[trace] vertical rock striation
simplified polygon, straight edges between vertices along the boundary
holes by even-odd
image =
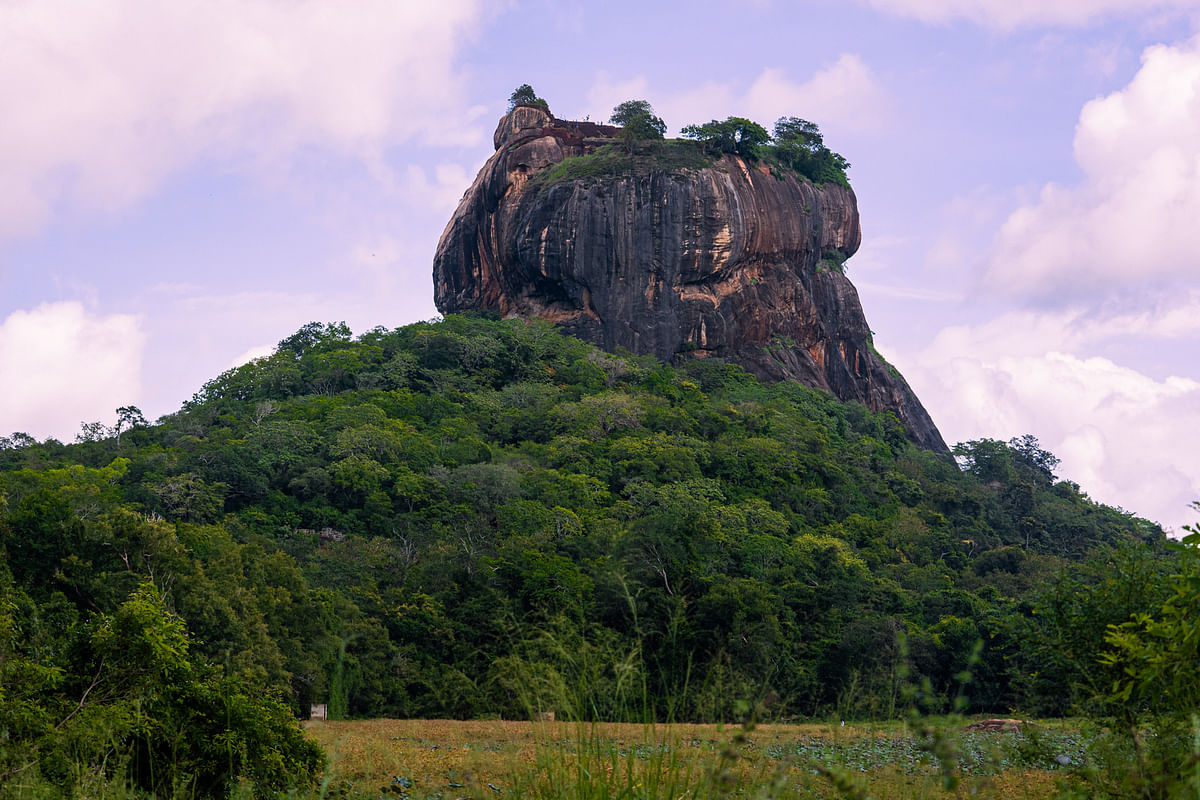
[[[876,354],[856,290],[840,269],[840,261],[856,252],[862,238],[855,196],[850,189],[832,184],[815,185],[791,173],[777,174],[729,155],[701,167],[622,168],[589,172],[587,158],[562,164],[565,159],[591,156],[617,133],[613,127],[556,120],[540,109],[519,106],[500,120],[494,139],[496,151],[478,174],[443,233],[434,261],[435,303],[443,313],[487,309],[508,316],[547,318],[571,333],[612,351],[622,347],[668,361],[701,357],[724,357],[766,380],[794,379],[873,409],[894,411],[916,444],[930,450],[947,449],[934,424],[903,378]]]

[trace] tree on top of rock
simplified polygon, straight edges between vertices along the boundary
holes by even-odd
[[[509,102],[509,112],[520,106],[536,107],[550,113],[548,103],[537,95],[533,89],[529,84],[522,84],[510,95]]]
[[[666,129],[665,122],[659,117],[655,116],[651,105],[646,100],[628,100],[614,107],[609,123],[621,126],[620,137],[631,154],[635,142],[641,140],[660,140],[664,138]]]
[[[714,120],[701,125],[688,125],[681,132],[684,138],[700,140],[707,148],[719,153],[736,154],[747,160],[757,160],[761,146],[770,142],[771,138],[764,127],[748,119],[736,117],[729,117],[723,121]]]
[[[825,146],[822,135],[817,124],[797,117],[781,117],[774,125],[775,153],[781,162],[804,175],[815,183],[836,183],[849,186],[846,171],[850,165],[844,157]]]

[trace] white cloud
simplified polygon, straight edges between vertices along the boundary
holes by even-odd
[[[1132,56],[1123,42],[1101,41],[1087,48],[1086,53],[1086,62],[1095,73],[1104,77],[1109,78],[1115,75],[1120,65]]]
[[[1080,114],[1073,152],[1085,176],[1078,186],[1045,185],[1036,201],[1013,212],[998,233],[984,277],[987,286],[1015,295],[1057,299],[1102,296],[1114,290],[1173,285],[1195,286],[1200,280],[1200,167],[1200,37],[1180,46],[1153,46],[1144,52],[1139,72],[1125,89],[1087,103]]]
[[[1000,190],[985,184],[955,196],[937,211],[936,228],[938,232],[925,254],[925,268],[938,277],[940,283],[959,285],[968,280],[971,267],[979,268],[984,260],[988,243],[994,239],[996,232],[1015,204],[1029,194],[1020,190]]]
[[[772,122],[782,116],[799,116],[816,122],[823,127],[843,132],[856,132],[876,129],[885,121],[890,111],[890,98],[869,66],[856,54],[844,53],[831,65],[819,71],[810,79],[802,83],[791,81],[783,70],[775,68],[765,69],[751,86],[746,96],[747,116]]]
[[[460,164],[444,163],[433,167],[431,176],[422,168],[416,165],[409,165],[399,186],[399,190],[412,204],[437,213],[449,219],[450,213],[454,211],[475,176]]]
[[[710,81],[682,92],[658,93],[643,75],[616,81],[605,71],[597,72],[587,96],[587,109],[597,119],[606,119],[614,106],[627,99],[647,99],[672,130],[676,132],[685,125],[733,116],[742,116],[756,120],[770,129],[776,119],[783,116],[798,116],[815,122],[828,132],[859,132],[877,129],[887,119],[891,106],[890,97],[871,68],[857,54],[843,53],[839,58],[804,81],[794,81],[780,68],[766,68],[749,84]]]
[[[687,125],[706,122],[712,119],[720,119],[730,116],[746,116],[746,110],[742,105],[740,94],[732,84],[707,81],[702,85],[670,95],[661,103],[662,115],[671,131],[677,132]]]
[[[145,356],[144,374],[155,376],[146,386],[142,408],[148,417],[174,412],[197,389],[224,370],[273,351],[273,345],[309,322],[346,322],[357,335],[377,325],[391,327],[437,316],[432,301],[431,273],[427,255],[418,263],[415,248],[405,239],[379,233],[346,250],[322,268],[339,279],[323,290],[304,280],[285,282],[276,289],[221,292],[185,284],[159,284],[137,297],[137,305],[156,310],[142,322],[151,341],[171,343],[169,347],[152,348]],[[422,262],[420,270],[411,267]]]
[[[103,3],[78,3],[67,0],[20,0],[0,4],[4,46],[0,50],[0,106],[8,110],[0,134],[0,236],[37,230],[61,203],[90,209],[119,210],[144,197],[168,174],[198,157],[212,155],[258,165],[284,166],[306,147],[316,146],[363,159],[375,158],[386,146],[417,138],[433,143],[468,143],[480,137],[462,100],[465,86],[452,61],[480,16],[478,0],[445,0],[436,4],[367,0],[350,4],[275,0],[181,0],[165,3],[119,0]]]
[[[148,418],[172,413],[207,381],[232,367],[273,350],[267,343],[278,342],[310,321],[326,322],[347,319],[352,326],[365,327],[360,320],[350,319],[341,295],[308,290],[289,291],[285,288],[265,291],[246,290],[217,294],[209,288],[175,284],[162,284],[150,288],[137,299],[137,306],[155,309],[142,323],[150,342],[170,344],[148,348],[144,360],[144,373],[154,379],[146,383],[141,407]]]
[[[874,283],[855,279],[854,283],[860,294],[865,295],[869,292],[871,295],[917,301],[941,302],[947,302],[959,299],[959,294],[939,289],[917,286]]]
[[[1137,315],[1098,317],[1077,312],[1052,313],[1012,312],[975,326],[956,326],[944,329],[927,348],[917,354],[889,354],[912,385],[949,442],[985,437],[1004,439],[1030,432],[1063,460],[1058,473],[1078,482],[1096,500],[1121,506],[1175,528],[1192,521],[1188,504],[1200,497],[1200,374],[1168,377],[1158,380],[1093,353],[1104,341],[1139,332]],[[1147,336],[1173,337],[1180,329],[1170,325],[1144,331]],[[1194,296],[1181,302],[1173,311],[1199,310]],[[1196,370],[1195,362],[1184,362],[1183,370]]]
[[[351,306],[357,308],[365,307],[374,313],[376,322],[394,319],[412,320],[429,318],[435,310],[432,304],[432,275],[429,266],[430,256],[421,243],[398,237],[389,232],[376,231],[339,258],[334,268],[355,281],[357,285],[352,294],[362,299],[346,298]]]
[[[955,354],[967,350],[997,351],[1007,355],[1023,357],[1043,354],[1051,349],[1063,352],[1086,352],[1113,340],[1186,340],[1200,332],[1200,289],[1162,299],[1143,309],[1128,310],[1119,305],[1108,309],[1078,308],[1052,312],[1036,311],[1012,311],[980,325],[958,325],[945,328],[925,349],[926,353],[943,360],[953,358]],[[1185,369],[1200,370],[1200,363],[1193,361],[1184,363]]]
[[[872,7],[898,15],[913,17],[927,23],[943,24],[958,20],[964,20],[1001,30],[1010,30],[1018,27],[1041,25],[1068,26],[1082,26],[1101,19],[1129,15],[1143,15],[1155,12],[1194,11],[1198,5],[1196,0],[1053,0],[1049,3],[1045,0],[867,0]]]
[[[1156,302],[1148,302],[1149,298],[1144,298],[1140,307],[1124,308],[1117,304],[1116,310],[1105,315],[1084,320],[1085,339],[1097,341],[1106,338],[1128,337],[1185,340],[1200,336],[1200,289],[1178,291]],[[1193,359],[1192,368],[1196,366]]]
[[[98,316],[87,312],[79,302],[42,304],[34,309],[13,312],[0,325],[0,414],[0,427],[4,432],[23,431],[40,438],[51,436],[70,442],[83,422],[96,421],[97,408],[110,412],[118,406],[141,402],[141,368],[144,339],[137,318],[127,315]]]
[[[581,117],[587,115],[592,116],[595,122],[607,122],[613,108],[622,102],[632,99],[647,99],[649,92],[647,80],[643,75],[624,80],[614,80],[607,71],[600,70],[595,74],[592,85],[586,93],[586,108],[575,115]],[[657,105],[652,100],[651,105]],[[657,113],[662,112],[656,108]]]
[[[257,359],[267,357],[273,355],[276,348],[276,344],[262,344],[248,349],[231,360],[224,369],[230,370],[248,363]]]

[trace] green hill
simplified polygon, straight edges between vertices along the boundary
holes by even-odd
[[[225,709],[227,724],[253,749],[255,730],[276,731],[258,743],[300,763],[310,757],[289,734],[276,697],[300,716],[314,703],[328,703],[331,716],[522,717],[553,708],[561,717],[728,720],[738,700],[761,702],[773,717],[895,715],[918,693],[926,710],[948,709],[970,671],[970,710],[1007,713],[1012,708],[1061,711],[1073,699],[1029,634],[1035,595],[1071,565],[1110,548],[1157,552],[1162,530],[1123,511],[1092,503],[1077,485],[1053,478],[1054,458],[1029,437],[1008,444],[983,439],[955,448],[959,462],[914,448],[893,416],[874,413],[788,381],[764,386],[734,365],[700,360],[674,369],[647,358],[617,357],[534,322],[456,316],[353,338],[344,325],[309,325],[280,343],[277,352],[211,380],[179,411],[155,423],[71,445],[14,437],[0,451],[0,773],[43,758],[42,772],[68,783],[42,755],[112,752],[136,764],[160,738],[133,711],[156,703],[179,732],[220,724],[197,697]],[[229,697],[243,697],[244,730],[230,723]],[[105,720],[105,733],[81,729],[81,719]]]

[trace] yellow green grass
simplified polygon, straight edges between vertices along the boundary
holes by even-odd
[[[919,743],[928,739],[897,726],[762,725],[758,726],[593,724],[501,721],[377,720],[350,722],[309,722],[306,729],[325,749],[331,759],[321,793],[350,800],[388,798],[526,797],[531,798],[658,798],[779,797],[933,798],[954,797],[1047,798],[1055,797],[1064,774],[1045,765],[1036,769],[1014,754],[1012,734],[966,735],[950,729],[932,734],[941,762]],[[957,754],[958,766],[946,763]]]

